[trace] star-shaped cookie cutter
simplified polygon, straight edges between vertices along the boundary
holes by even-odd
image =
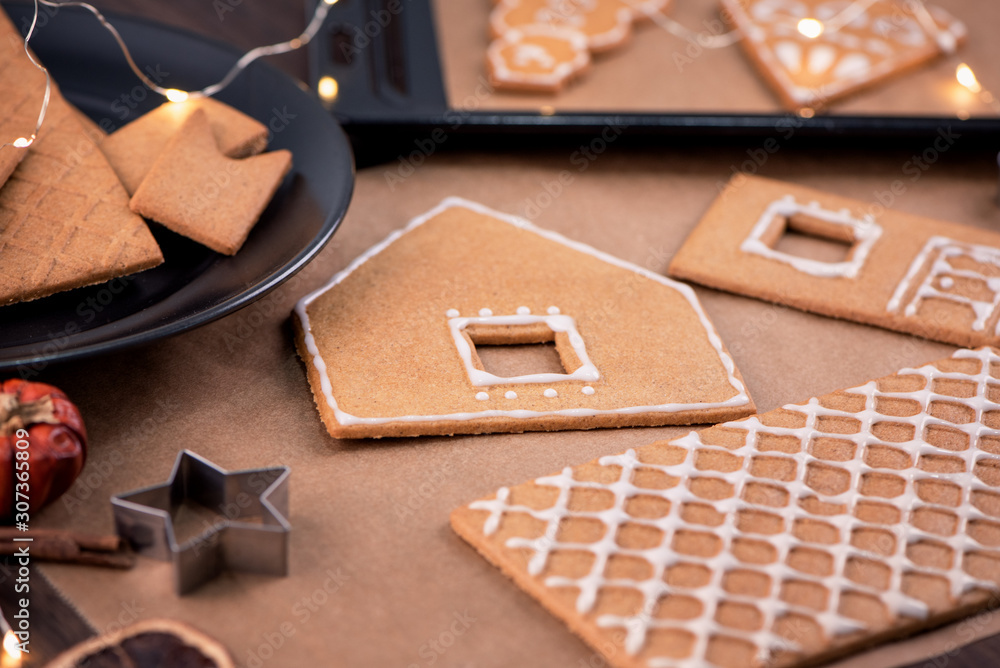
[[[288,542],[291,526],[287,520],[289,496],[288,487],[290,469],[285,466],[228,472],[189,450],[183,450],[178,455],[169,479],[165,483],[111,496],[116,530],[137,553],[173,563],[176,592],[180,595],[190,592],[226,569],[262,574],[284,576],[288,574]],[[185,503],[213,510],[213,521],[202,520],[208,526],[204,531],[180,543],[175,538],[174,516]]]

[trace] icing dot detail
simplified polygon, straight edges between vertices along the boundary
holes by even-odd
[[[482,401],[488,400],[490,395],[486,392],[481,391],[476,394],[476,399]]]
[[[551,315],[556,315],[560,313],[560,309],[555,306],[551,306],[547,309],[547,313]]]
[[[531,313],[531,309],[525,306],[521,306],[516,309],[516,313],[520,315],[527,315]]]
[[[450,318],[458,317],[461,313],[456,309],[453,308],[446,311],[446,316]]]
[[[508,399],[516,399],[518,395],[513,391],[507,391],[504,396]]]
[[[951,289],[954,285],[954,281],[951,277],[947,277],[947,276],[940,279],[940,286],[945,289]]]
[[[551,388],[549,388],[544,391],[544,396],[550,398],[554,398],[558,396],[558,394],[556,390]]]
[[[479,315],[483,317],[488,317],[493,315],[492,309],[484,308],[479,311]]]
[[[593,395],[595,393],[595,389],[593,387],[589,386],[584,386],[581,390],[582,393],[589,396],[589,395]]]

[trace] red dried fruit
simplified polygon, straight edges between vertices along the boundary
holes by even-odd
[[[17,501],[25,501],[24,496],[15,498],[15,492],[26,493],[29,513],[40,509],[63,494],[82,471],[86,456],[86,432],[82,417],[78,409],[61,390],[50,385],[14,379],[0,383],[0,522],[9,523],[14,519]],[[17,452],[28,452],[18,460]]]

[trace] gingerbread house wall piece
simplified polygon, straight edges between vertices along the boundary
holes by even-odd
[[[671,276],[833,317],[839,317],[963,346],[1000,345],[1000,233],[929,219],[890,210],[873,217],[875,206],[796,185],[758,177],[739,177],[747,182],[731,182],[692,232],[669,266]],[[788,229],[816,238],[843,243],[851,248],[841,261],[824,261],[780,251],[779,239]]]
[[[449,198],[363,254],[325,286],[302,299],[296,306],[297,341],[323,420],[334,437],[370,437],[702,423],[750,415],[755,409],[736,368],[691,288],[516,218],[458,198]],[[476,346],[553,342],[564,370],[503,376],[483,368]]]

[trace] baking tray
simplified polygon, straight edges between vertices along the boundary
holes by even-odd
[[[559,111],[545,105],[559,105],[559,97],[537,97],[539,110],[489,109],[450,104],[442,45],[441,4],[435,9],[432,0],[349,0],[334,4],[323,30],[310,45],[310,84],[315,88],[321,77],[333,77],[339,85],[339,95],[327,106],[356,141],[384,143],[397,139],[427,136],[438,128],[448,132],[448,139],[437,144],[481,143],[485,138],[502,136],[505,143],[520,137],[523,144],[563,137],[597,137],[606,127],[627,128],[624,134],[631,138],[720,138],[773,136],[793,128],[797,137],[814,139],[903,140],[933,136],[941,127],[960,126],[963,136],[986,137],[1000,132],[1000,115],[975,116],[963,121],[953,116],[850,113],[851,105],[842,113],[820,113],[810,119],[776,109],[767,113],[741,113],[701,111],[658,113],[614,109]],[[488,0],[449,0],[460,5],[478,2],[484,6],[474,11],[488,11]],[[466,28],[486,34],[485,22]],[[316,5],[309,2],[307,12]]]

